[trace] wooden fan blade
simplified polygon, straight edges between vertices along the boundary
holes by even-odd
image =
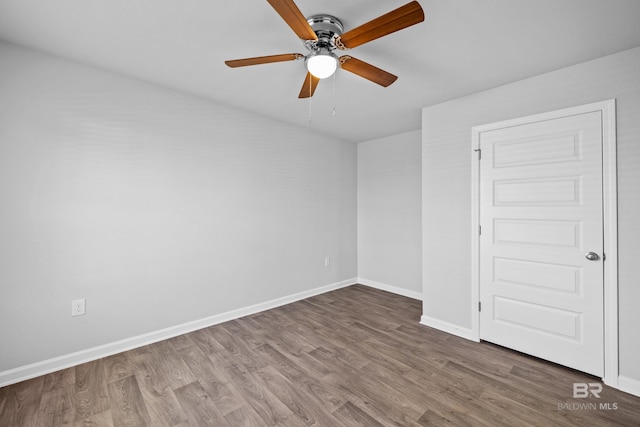
[[[300,92],[299,98],[307,98],[312,97],[320,80],[320,79],[314,76],[310,73],[307,73],[305,80]]]
[[[347,55],[345,55],[339,58],[340,65],[342,69],[346,70],[380,85],[386,87],[388,86],[397,80],[397,76],[394,75],[367,63]]]
[[[376,39],[424,21],[424,12],[420,5],[417,1],[413,1],[405,5],[349,31],[337,38],[336,45],[341,49],[350,49]]]
[[[293,53],[289,54],[283,54],[266,56],[247,58],[242,59],[230,60],[225,61],[225,64],[230,67],[234,68],[238,67],[256,65],[269,63],[289,61],[298,59],[304,57],[304,55],[297,53]]]
[[[267,0],[269,3],[297,35],[300,39],[307,40],[318,40],[317,36],[307,21],[307,20],[295,4],[293,0]]]

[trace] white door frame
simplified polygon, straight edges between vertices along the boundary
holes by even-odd
[[[603,101],[494,123],[473,127],[471,140],[472,172],[472,213],[471,230],[472,240],[471,273],[471,317],[472,321],[471,336],[475,341],[480,341],[480,314],[479,310],[480,280],[480,245],[479,232],[480,224],[480,170],[478,158],[479,154],[480,133],[506,127],[519,125],[597,111],[601,112],[602,122],[603,190],[604,253],[606,257],[604,265],[604,383],[613,387],[618,387],[618,286],[617,221],[617,172],[616,149],[616,108],[615,99]]]

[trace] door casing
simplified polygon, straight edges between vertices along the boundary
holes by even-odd
[[[617,187],[615,98],[604,101],[528,116],[473,127],[471,140],[472,176],[472,210],[471,233],[472,238],[471,275],[471,338],[476,341],[480,341],[480,314],[479,310],[480,292],[480,248],[479,229],[481,225],[480,218],[480,199],[479,195],[480,185],[479,149],[481,133],[510,126],[515,126],[573,115],[594,112],[601,112],[602,121],[603,187],[603,205],[604,253],[606,257],[604,264],[604,383],[617,388],[619,372],[618,365],[618,266],[617,243]]]

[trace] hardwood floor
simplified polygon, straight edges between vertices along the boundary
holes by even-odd
[[[475,343],[419,325],[421,302],[358,285],[325,294],[23,382],[0,389],[0,426],[299,426],[583,426],[640,426],[640,398],[604,386],[599,398],[573,399],[573,382],[597,382],[593,377],[486,343]]]

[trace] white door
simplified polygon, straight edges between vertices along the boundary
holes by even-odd
[[[481,153],[480,174],[480,338],[504,346],[601,377],[604,373],[604,349],[602,177],[602,113],[598,111],[486,131],[479,135]]]

